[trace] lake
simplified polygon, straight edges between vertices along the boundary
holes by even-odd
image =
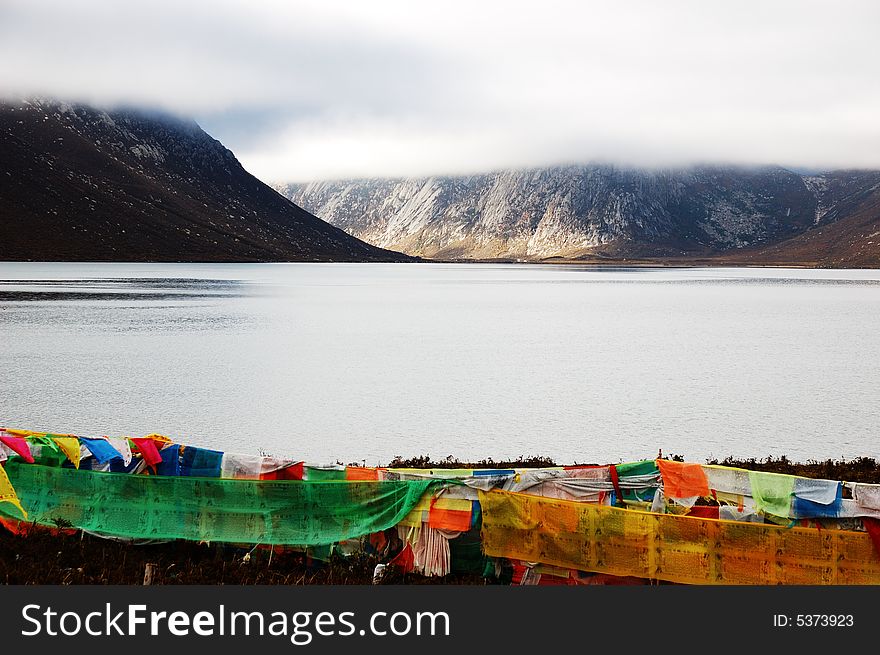
[[[561,462],[614,462],[673,453],[699,460],[707,457],[785,455],[798,459],[880,455],[880,271],[847,270],[594,268],[569,266],[430,264],[124,264],[0,263],[0,425],[84,435],[164,433],[180,441],[225,450],[290,456],[316,462],[386,464],[394,455],[473,458],[547,455]]]

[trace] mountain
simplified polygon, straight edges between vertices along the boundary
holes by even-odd
[[[404,261],[412,258],[369,245],[322,221],[286,199],[245,171],[232,153],[193,122],[161,114],[124,110],[107,112],[85,106],[39,101],[0,104],[0,260],[129,261]]]
[[[840,172],[823,175],[802,175],[780,167],[751,168],[707,166],[657,171],[599,165],[584,165],[500,172],[470,176],[318,182],[281,186],[278,191],[326,220],[371,243],[415,255],[447,259],[512,259],[537,261],[551,259],[686,259],[741,256],[755,262],[794,261],[811,248],[823,248],[827,240],[812,236],[802,243],[795,239],[838,230],[849,220],[880,230],[880,216],[870,203],[876,188],[877,172]],[[813,253],[806,261],[835,265],[845,261],[880,262],[880,254],[866,242],[864,255]],[[837,239],[835,247],[845,250],[852,247]],[[773,244],[781,244],[776,252],[766,249]]]
[[[880,171],[837,171],[807,180],[811,184],[816,184],[819,201],[816,226],[793,238],[743,253],[743,261],[747,263],[794,263],[811,266],[843,268],[880,268]]]

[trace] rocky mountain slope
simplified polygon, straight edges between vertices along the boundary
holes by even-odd
[[[0,260],[133,261],[398,261],[410,258],[369,245],[316,218],[246,172],[231,152],[193,123],[167,116],[131,111],[102,111],[88,107],[38,101],[0,104]]]
[[[879,173],[842,172],[808,178],[779,167],[756,168],[708,167],[657,171],[589,165],[502,172],[470,176],[414,179],[319,182],[278,187],[282,193],[324,219],[373,244],[422,256],[444,258],[542,260],[552,258],[668,258],[709,257],[732,253],[750,254],[756,261],[805,255],[796,251],[793,240],[826,231],[861,211],[861,224],[880,226],[880,215],[869,207]],[[823,261],[880,261],[880,253],[866,242],[867,253],[854,259],[845,254]],[[769,245],[791,242],[791,252],[765,250]],[[802,243],[804,249],[823,247],[813,236]]]
[[[850,268],[880,268],[880,171],[836,171],[807,181],[812,185],[818,185],[817,194],[819,201],[816,225],[801,234],[781,242],[742,252],[742,261],[758,263],[789,263],[825,267]]]

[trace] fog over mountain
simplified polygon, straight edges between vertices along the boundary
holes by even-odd
[[[313,180],[456,175],[594,161],[641,166],[683,166],[697,162],[795,166],[813,169],[880,168],[880,86],[878,79],[880,4],[872,0],[740,0],[732,4],[691,0],[628,0],[621,2],[493,0],[416,3],[399,0],[256,0],[162,0],[119,2],[112,0],[4,0],[0,5],[0,75],[0,94],[56,97],[103,106],[122,104],[159,107],[190,116],[235,153],[246,169],[264,181],[288,183]]]

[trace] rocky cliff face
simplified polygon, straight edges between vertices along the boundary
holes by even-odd
[[[283,197],[245,171],[232,153],[194,124],[168,116],[131,111],[104,112],[89,107],[34,101],[16,104],[0,104],[0,260],[135,261],[397,261],[409,258],[369,245],[328,224]]]
[[[603,166],[574,166],[466,176],[416,179],[319,182],[279,187],[280,192],[324,219],[373,244],[427,257],[543,259],[553,257],[574,257],[595,251],[662,255],[702,254],[743,248],[795,236],[815,223],[818,211],[826,211],[814,189],[801,176],[779,167],[755,169],[704,167],[679,170],[651,171]]]

